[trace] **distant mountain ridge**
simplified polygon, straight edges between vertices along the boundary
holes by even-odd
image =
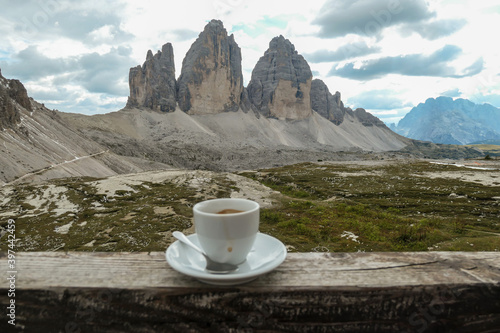
[[[462,145],[489,140],[500,140],[500,109],[488,104],[477,104],[465,99],[453,99],[449,97],[428,98],[425,103],[421,103],[415,107],[395,126],[391,126],[392,130],[399,134],[412,139],[427,141],[443,144],[455,144]]]

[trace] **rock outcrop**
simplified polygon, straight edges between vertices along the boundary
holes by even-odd
[[[189,114],[214,114],[226,111],[235,111],[239,110],[242,94],[244,90],[241,63],[241,51],[234,39],[233,35],[229,36],[221,21],[212,19],[205,27],[187,53],[183,61],[181,74],[178,80],[178,102],[180,109]]]
[[[13,79],[9,80],[3,77],[0,69],[0,129],[11,127],[20,122],[20,113],[17,107],[20,106],[27,110],[31,110],[31,103],[26,90],[22,83],[20,81]]]
[[[310,94],[311,104],[311,108],[325,118],[333,122],[334,124],[339,125],[343,122],[345,113],[346,111],[343,103],[341,100],[341,94],[337,91],[334,96],[330,92],[327,86],[322,80],[318,79],[314,79],[311,84],[311,90]]]
[[[341,100],[341,94],[337,91],[333,96],[324,82],[319,79],[312,80],[311,89],[311,108],[319,114],[332,122],[336,125],[342,124],[346,115],[347,114],[356,118],[365,127],[375,126],[382,127],[386,127],[386,125],[378,118],[369,113],[364,108],[358,108],[354,111],[350,108],[346,108]]]
[[[353,113],[362,124],[362,125],[366,127],[375,126],[386,128],[388,128],[387,127],[384,122],[379,119],[368,112],[365,109],[361,108],[357,108]]]
[[[128,107],[144,107],[159,111],[168,112],[175,111],[177,95],[176,90],[175,67],[172,44],[168,43],[162,46],[162,51],[158,51],[154,56],[151,50],[148,51],[146,60],[142,67],[138,66],[130,69],[129,77],[130,95],[127,104]]]
[[[312,115],[311,106],[310,93],[311,89],[312,73],[308,64],[304,58],[296,51],[294,45],[287,39],[281,36],[272,39],[269,45],[269,49],[265,53],[259,60],[252,72],[252,77],[247,89],[250,101],[256,109],[260,111],[265,117],[274,117],[280,119],[304,119]]]
[[[0,129],[11,127],[20,121],[20,115],[9,97],[7,91],[0,86]]]

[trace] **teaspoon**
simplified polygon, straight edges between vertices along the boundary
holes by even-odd
[[[219,263],[214,261],[207,256],[203,250],[202,250],[188,239],[182,232],[178,231],[174,231],[172,234],[176,239],[189,246],[193,249],[202,254],[206,260],[206,266],[205,270],[210,273],[217,274],[224,274],[233,272],[238,270],[238,266],[233,264],[225,263]]]

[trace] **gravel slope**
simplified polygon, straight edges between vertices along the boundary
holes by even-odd
[[[60,114],[64,120],[90,138],[120,155],[140,157],[182,168],[218,170],[237,170],[281,165],[305,161],[339,159],[339,152],[358,152],[369,151],[378,152],[395,151],[405,147],[408,140],[383,127],[373,126],[364,126],[356,119],[348,116],[339,127],[315,113],[309,118],[301,120],[281,120],[256,116],[253,112],[246,113],[242,111],[221,113],[213,115],[189,115],[179,110],[172,113],[162,113],[140,109],[125,109],[111,114],[95,116],[88,116],[69,114]]]

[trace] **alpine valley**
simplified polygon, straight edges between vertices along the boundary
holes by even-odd
[[[0,179],[4,184],[16,181],[31,181],[72,176],[104,177],[119,174],[169,168],[201,169],[217,171],[227,171],[278,166],[308,161],[362,158],[369,152],[377,154],[393,154],[456,158],[482,155],[478,151],[465,147],[436,145],[408,139],[391,131],[384,123],[361,108],[353,109],[344,107],[340,92],[332,93],[322,80],[314,79],[308,64],[290,41],[282,36],[274,37],[256,65],[247,88],[243,84],[241,51],[233,35],[229,36],[221,21],[213,20],[206,25],[185,56],[179,77],[176,77],[173,46],[168,42],[155,54],[148,50],[144,65],[131,68],[129,75],[130,95],[125,109],[106,114],[88,116],[51,110],[30,98],[21,82],[0,77],[0,166]]]

